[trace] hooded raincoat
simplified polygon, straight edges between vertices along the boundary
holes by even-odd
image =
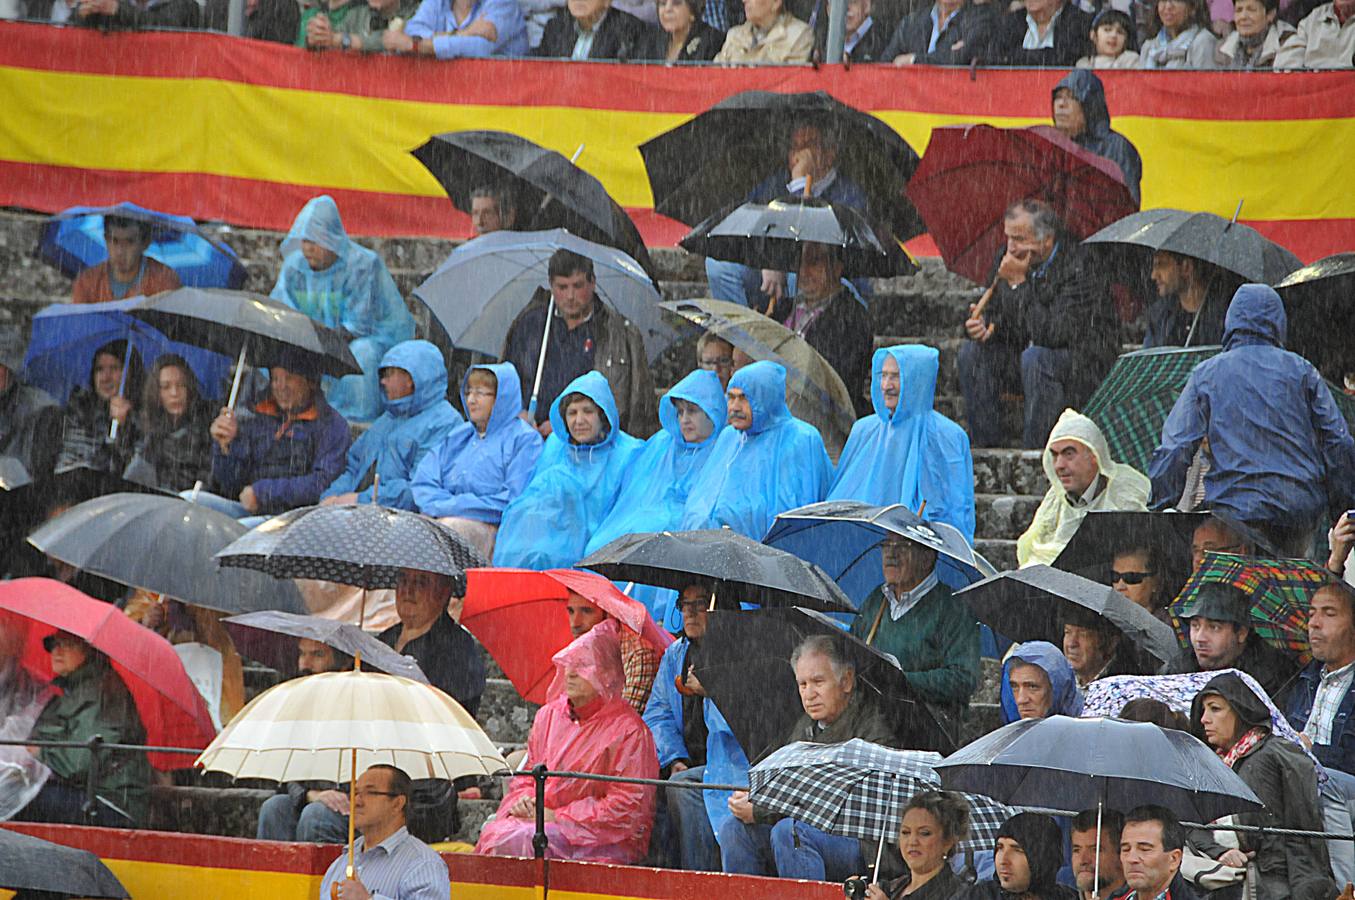
[[[1086,514],[1094,510],[1144,511],[1151,486],[1147,478],[1129,465],[1115,462],[1111,457],[1106,440],[1098,426],[1089,418],[1073,410],[1065,410],[1050,433],[1042,459],[1044,473],[1051,484],[1028,529],[1017,539],[1017,565],[1052,564],[1077,530]],[[1049,448],[1055,443],[1070,440],[1083,444],[1095,455],[1102,484],[1093,498],[1076,506],[1058,480]]]
[[[615,505],[623,479],[641,453],[644,445],[640,440],[618,429],[618,410],[606,378],[595,370],[572,380],[551,405],[550,416],[553,428],[530,480],[523,492],[505,508],[493,556],[494,566],[542,569],[573,566],[583,555],[591,537]],[[560,402],[574,392],[589,397],[601,410],[609,426],[605,435],[597,444],[576,445],[569,436]]]
[[[397,400],[384,399],[385,411],[349,448],[346,468],[323,494],[321,498],[356,492],[360,503],[373,503],[373,474],[380,477],[376,500],[383,506],[407,510],[416,509],[411,480],[422,457],[447,436],[470,428],[446,399],[447,375],[441,352],[430,341],[414,340],[399,343],[381,358],[380,368],[399,368],[409,373],[414,383],[413,393]]]
[[[1015,646],[1008,655],[1003,667],[1000,689],[1000,701],[1004,724],[1017,721],[1020,717],[1010,683],[1010,675],[1013,664],[1021,662],[1037,666],[1045,672],[1050,682],[1052,695],[1051,706],[1047,715],[1080,716],[1083,705],[1083,695],[1077,685],[1074,670],[1059,648],[1047,641],[1032,641]]]
[[[778,513],[823,500],[833,470],[819,432],[790,414],[785,402],[786,372],[780,364],[762,360],[737,371],[728,386],[743,391],[751,404],[752,422],[746,431],[728,425],[722,430],[709,459],[690,490],[681,523],[682,530],[717,529],[726,526],[757,541],[763,538]]]
[[[521,418],[522,406],[519,376],[511,362],[470,367],[489,371],[497,381],[495,401],[483,435],[472,425],[452,430],[417,466],[412,485],[413,496],[420,512],[428,516],[463,518],[497,527],[505,509],[525,488],[541,453],[543,441],[539,433]],[[460,392],[464,409],[466,402],[466,382],[464,378]]]
[[[1102,83],[1092,71],[1085,69],[1075,69],[1062,79],[1053,90],[1055,94],[1061,89],[1068,88],[1081,105],[1085,122],[1084,131],[1072,140],[1090,152],[1107,159],[1119,166],[1132,197],[1136,203],[1140,201],[1140,184],[1142,176],[1142,160],[1134,145],[1121,134],[1111,129],[1111,120]]]
[[[827,500],[856,500],[876,505],[901,504],[915,512],[926,502],[924,519],[952,524],[972,543],[975,527],[974,477],[969,438],[963,428],[933,409],[940,356],[936,349],[918,345],[901,345],[875,350],[872,363],[871,396],[875,414],[855,422],[827,496]],[[900,371],[900,395],[892,414],[885,404],[880,381],[884,363],[892,356]]]
[[[545,764],[549,769],[654,779],[659,775],[655,743],[646,725],[621,696],[624,680],[618,642],[612,630],[594,628],[554,655],[557,670],[547,703],[537,712],[527,744],[527,765]],[[546,824],[549,858],[636,865],[647,853],[656,797],[654,786],[556,778],[546,781],[545,806],[554,813],[555,820]],[[511,780],[495,818],[483,827],[475,852],[494,855],[531,856],[535,819],[515,818],[507,813],[519,799],[535,796],[533,778],[522,775]],[[582,708],[575,708],[564,690],[566,670],[582,675],[597,692],[597,697]]]
[[[369,422],[382,412],[377,370],[384,354],[396,344],[414,337],[414,321],[382,259],[373,251],[351,241],[345,233],[335,201],[324,194],[307,201],[280,247],[284,260],[271,296],[331,328],[342,328],[355,338],[348,346],[365,374],[325,380],[327,399],[346,419]],[[337,261],[323,270],[315,271],[302,253],[302,241],[310,241],[338,255]]]
[[[1355,443],[1321,375],[1309,361],[1284,349],[1287,321],[1282,300],[1272,288],[1255,283],[1239,287],[1227,311],[1223,353],[1197,365],[1163,426],[1162,439],[1150,465],[1154,509],[1171,507],[1181,495],[1189,466],[1202,439],[1208,438],[1212,465],[1205,478],[1205,505],[1247,524],[1311,529],[1322,514],[1344,510],[1355,504]]]
[[[1030,882],[1027,890],[1016,894],[1003,891],[996,877],[975,884],[957,895],[965,900],[1015,900],[1019,898],[1047,900],[1076,900],[1080,895],[1072,889],[1056,883],[1057,874],[1063,863],[1063,836],[1058,825],[1052,818],[1039,813],[1025,812],[1016,815],[1006,821],[998,831],[997,838],[1013,839],[1023,849],[1030,871]]]

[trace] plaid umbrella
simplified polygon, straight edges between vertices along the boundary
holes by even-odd
[[[932,767],[943,758],[932,751],[894,750],[856,738],[839,744],[791,743],[780,748],[750,769],[750,798],[760,806],[835,835],[878,841],[882,834],[895,843],[904,805],[917,793],[941,789],[940,779]],[[982,795],[967,794],[971,820],[969,837],[959,845],[961,850],[991,850],[1001,825],[1017,811]]]
[[[1181,615],[1187,604],[1193,601],[1201,586],[1208,583],[1222,583],[1238,588],[1249,596],[1252,628],[1263,640],[1280,650],[1297,655],[1304,665],[1311,659],[1306,628],[1310,598],[1315,591],[1331,579],[1324,566],[1308,560],[1249,557],[1218,553],[1206,553],[1200,567],[1191,577],[1169,608],[1183,645],[1188,647],[1188,632]]]

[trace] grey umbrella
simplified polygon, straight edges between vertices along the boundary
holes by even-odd
[[[47,841],[14,830],[0,829],[0,887],[6,890],[40,892],[83,898],[129,898],[130,894],[103,862],[92,852]]]
[[[1145,255],[1161,250],[1204,261],[1234,274],[1249,282],[1275,284],[1301,265],[1301,261],[1289,250],[1269,240],[1250,227],[1213,214],[1161,208],[1133,213],[1101,229],[1083,242],[1088,245],[1120,245],[1130,253]]]
[[[311,615],[298,615],[281,612],[263,611],[234,616],[223,621],[233,628],[250,628],[317,641],[352,657],[360,656],[362,663],[378,670],[424,683],[430,683],[415,660],[411,657],[400,654],[370,634],[355,626]],[[295,660],[275,654],[273,658],[259,660],[281,671],[290,671]]]

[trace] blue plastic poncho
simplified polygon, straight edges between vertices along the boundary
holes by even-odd
[[[1045,672],[1049,679],[1051,687],[1051,704],[1048,715],[1080,716],[1083,705],[1083,695],[1076,682],[1076,677],[1071,665],[1058,647],[1046,641],[1033,641],[1014,646],[1004,663],[1000,691],[1000,701],[1004,723],[1012,723],[1020,718],[1010,684],[1010,673],[1012,667],[1017,661],[1037,666]]]
[[[643,441],[621,431],[614,423],[619,421],[618,410],[606,377],[593,370],[571,381],[551,405],[550,418],[553,429],[526,489],[505,509],[492,560],[495,566],[540,569],[572,566],[584,555],[589,539],[612,510],[624,477],[643,449]],[[570,439],[560,402],[574,392],[587,396],[601,409],[609,426],[606,436],[597,444],[577,445]]]
[[[900,504],[915,512],[926,502],[923,519],[954,525],[972,544],[975,527],[974,480],[970,442],[963,428],[933,409],[940,354],[936,349],[918,345],[901,345],[875,350],[872,365],[871,397],[876,414],[858,420],[852,429],[827,496],[827,500],[856,500],[876,505]],[[880,378],[886,358],[893,357],[900,371],[900,395],[892,414],[885,405]]]
[[[377,501],[384,506],[408,510],[416,509],[410,481],[422,458],[450,434],[470,428],[446,399],[447,375],[441,352],[428,341],[415,340],[399,343],[383,356],[379,368],[395,367],[408,371],[414,382],[414,393],[396,401],[384,400],[385,412],[349,447],[346,469],[323,494],[323,498],[356,491],[360,504],[373,502],[371,471],[380,476]]]
[[[459,517],[498,526],[505,509],[526,487],[541,453],[543,441],[539,433],[519,416],[523,411],[519,376],[511,362],[472,367],[468,372],[481,369],[491,372],[498,382],[495,402],[484,433],[480,434],[474,426],[456,430],[423,459],[414,476],[413,493],[419,512],[434,517]],[[466,382],[463,378],[461,393],[463,408],[466,402]]]
[[[336,204],[329,196],[318,196],[306,203],[281,246],[284,262],[270,297],[290,306],[329,327],[342,328],[355,337],[349,346],[365,375],[325,380],[326,397],[332,406],[351,421],[370,421],[383,411],[377,371],[382,355],[396,344],[414,337],[414,321],[382,259],[373,251],[351,241],[345,233]],[[338,255],[338,260],[322,271],[313,270],[300,249],[303,240],[313,242]]]
[[[786,374],[781,364],[762,360],[737,371],[728,386],[743,391],[751,403],[752,421],[746,432],[726,424],[701,474],[692,485],[681,523],[682,530],[730,528],[753,539],[761,541],[778,513],[822,500],[830,480],[832,468],[819,431],[791,415],[785,402]]]

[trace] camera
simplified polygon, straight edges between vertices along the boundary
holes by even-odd
[[[844,881],[843,888],[844,896],[849,900],[865,900],[869,883],[867,878],[862,877],[852,877]]]

